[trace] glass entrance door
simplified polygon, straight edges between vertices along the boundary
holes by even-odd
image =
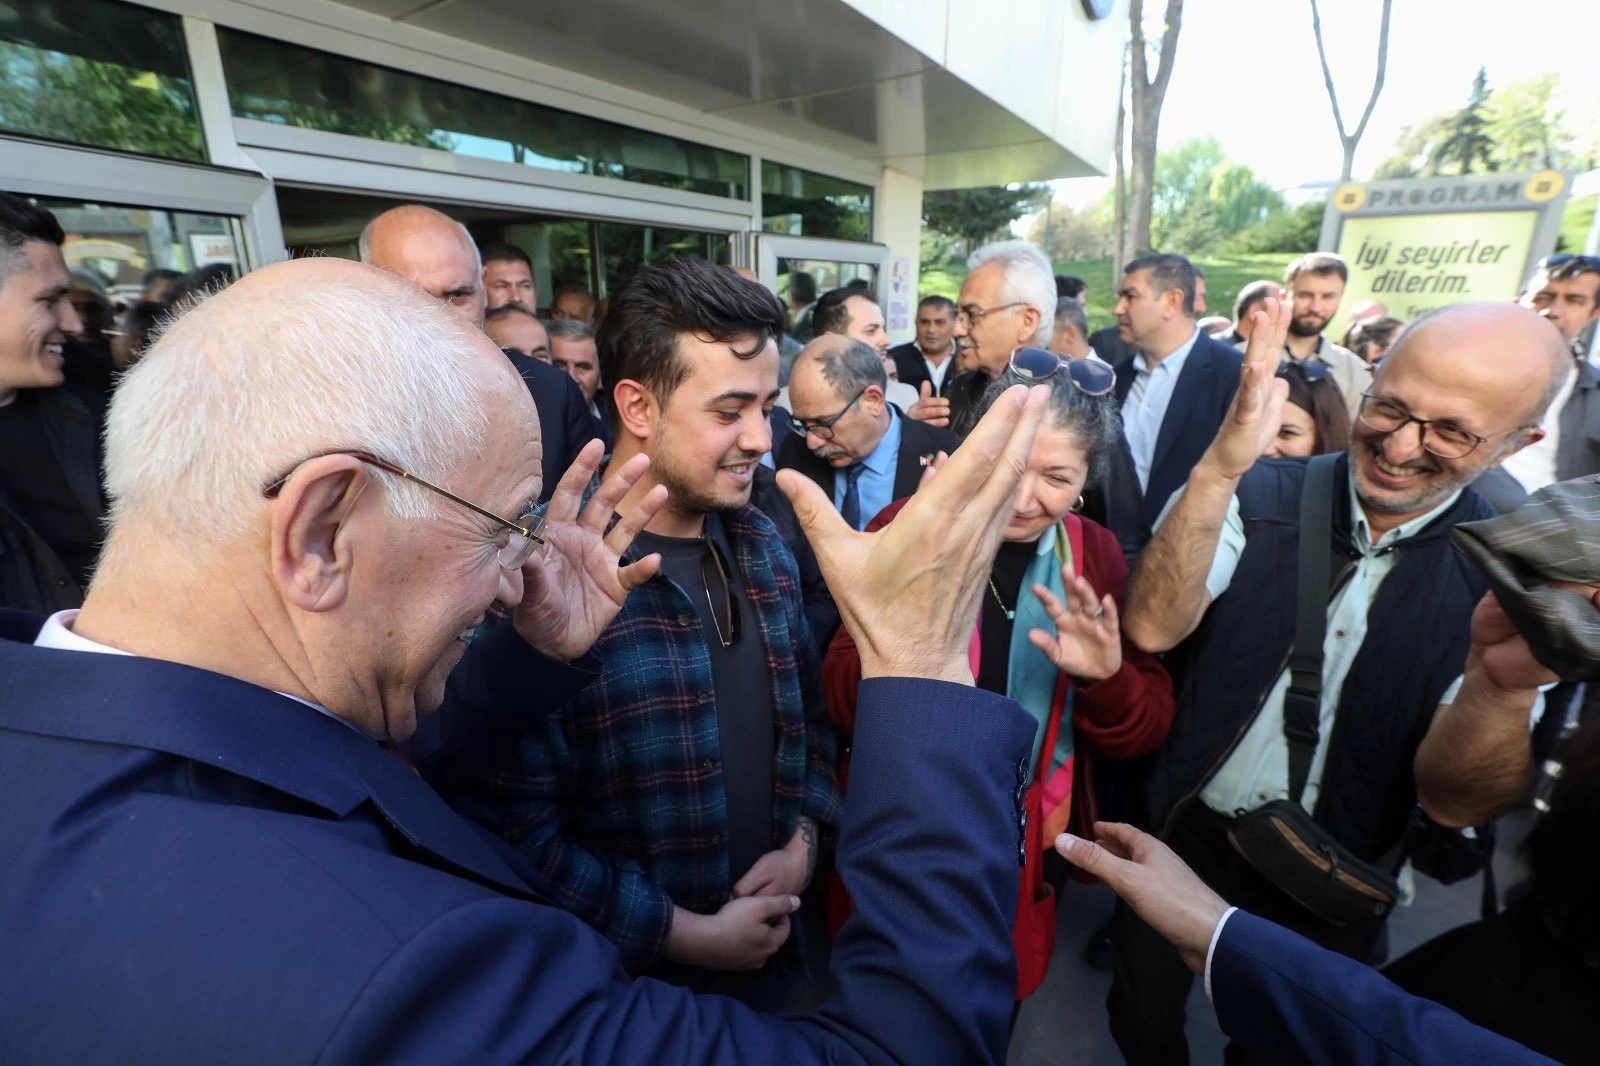
[[[888,295],[888,249],[885,245],[761,233],[751,235],[755,268],[761,281],[777,294],[798,326],[812,303],[825,292],[843,286],[854,286],[869,291],[885,306]]]

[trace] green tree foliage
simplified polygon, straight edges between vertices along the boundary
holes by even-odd
[[[1493,156],[1493,143],[1486,131],[1489,124],[1488,104],[1490,95],[1486,69],[1481,68],[1474,79],[1467,104],[1451,117],[1443,139],[1434,149],[1429,161],[1429,172],[1435,174],[1471,174],[1476,166],[1485,172],[1499,169]]]
[[[1548,74],[1531,81],[1509,85],[1492,93],[1487,108],[1488,120],[1485,131],[1492,145],[1493,169],[1511,171],[1539,170],[1569,165],[1572,161],[1574,137],[1565,127],[1566,112],[1554,101],[1559,82],[1557,74]]]
[[[1308,202],[1290,210],[1280,210],[1259,223],[1227,239],[1222,245],[1222,251],[1227,254],[1244,253],[1284,253],[1297,255],[1317,249],[1325,207],[1325,201],[1317,200]]]
[[[1208,201],[1214,173],[1228,161],[1220,143],[1213,137],[1188,138],[1172,149],[1158,154],[1155,163],[1152,209],[1152,242],[1156,249],[1173,249],[1173,235],[1191,214],[1201,209]]]
[[[1285,209],[1282,195],[1261,179],[1246,165],[1230,162],[1217,169],[1213,175],[1208,197],[1216,212],[1218,222],[1226,233],[1237,233]]]
[[[192,161],[205,159],[191,88],[186,81],[113,63],[64,54],[17,43],[0,41],[0,129],[118,150]]]
[[[927,228],[964,242],[969,250],[1002,233],[1015,221],[1035,210],[1042,208],[1052,193],[1048,185],[1021,184],[1017,185],[930,191],[923,195],[923,224]]]

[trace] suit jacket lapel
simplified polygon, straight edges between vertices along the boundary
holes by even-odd
[[[1138,372],[1131,358],[1120,361],[1113,367],[1116,378],[1115,395],[1119,408],[1125,403]]]
[[[43,649],[0,639],[0,724],[27,732],[115,744],[163,752],[231,773],[310,803],[343,819],[368,799],[392,827],[414,847],[461,874],[523,898],[538,896],[468,822],[451,810],[431,787],[400,759],[348,725],[289,698],[248,683],[195,668],[153,659]]]
[[[904,417],[901,421],[901,439],[897,457],[893,494],[895,499],[900,499],[914,494],[919,486],[926,464],[937,453],[921,430],[920,424]]]
[[[1159,479],[1158,472],[1173,446],[1175,438],[1182,432],[1190,410],[1197,397],[1205,394],[1207,382],[1214,369],[1205,346],[1208,340],[1203,334],[1196,341],[1177,378],[1158,436],[1152,460],[1149,484],[1154,485]]]

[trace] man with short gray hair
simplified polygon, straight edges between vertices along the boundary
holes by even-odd
[[[1054,274],[1043,252],[1031,242],[1016,240],[985,244],[968,258],[969,271],[958,296],[954,333],[958,347],[972,350],[978,368],[959,377],[949,386],[951,427],[960,435],[970,430],[979,402],[991,382],[1005,369],[1014,350],[1024,346],[1049,347],[1054,328],[1054,317],[1058,299]]]
[[[483,282],[483,268],[478,247],[464,225],[434,208],[410,203],[385,211],[371,220],[362,231],[358,244],[361,261],[412,282],[481,330],[485,324],[487,298]],[[598,434],[577,385],[551,365],[506,348],[505,353],[526,384],[538,410],[543,442],[545,492],[551,492],[562,474],[571,465],[584,445]]]
[[[960,441],[952,432],[902,416],[884,397],[886,375],[879,354],[862,342],[834,334],[823,334],[806,346],[796,358],[789,385],[793,433],[780,447],[774,462],[779,469],[796,469],[818,483],[831,497],[848,524],[860,531],[889,503],[915,492],[926,466],[940,451],[953,452]]]

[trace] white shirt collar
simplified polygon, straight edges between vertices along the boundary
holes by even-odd
[[[80,611],[73,609],[58,612],[48,617],[34,642],[35,647],[86,653],[105,654],[132,657],[131,653],[82,637],[71,629]],[[321,705],[287,693],[278,692],[278,694],[309,707],[354,729],[353,725]]]
[[[1367,518],[1355,486],[1355,473],[1352,466],[1347,479],[1353,516],[1352,537],[1357,548],[1365,555],[1373,555],[1402,539],[1408,538],[1419,532],[1445,511],[1456,503],[1463,491],[1459,489],[1430,511],[1393,528],[1381,535],[1376,543],[1372,542]]]
[[[1134,356],[1134,366],[1141,373],[1151,373],[1166,370],[1174,377],[1181,372],[1182,368],[1201,334],[1197,326],[1188,341],[1159,362],[1153,371],[1149,366],[1145,354],[1141,351]]]

